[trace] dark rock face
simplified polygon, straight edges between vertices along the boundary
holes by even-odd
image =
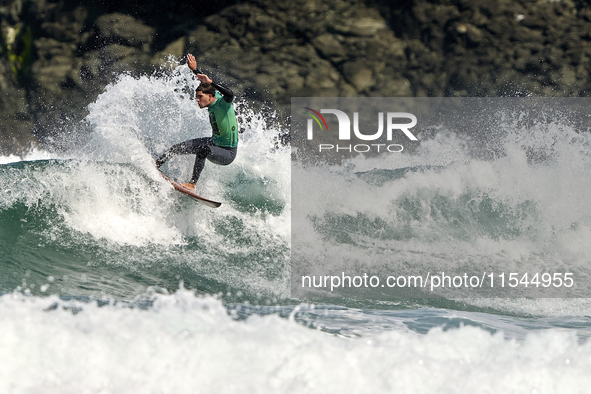
[[[393,0],[344,0],[306,1],[270,0],[222,1],[203,4],[157,0],[140,6],[134,1],[4,0],[0,8],[2,38],[0,48],[0,153],[18,152],[39,141],[48,142],[65,133],[68,126],[85,116],[85,107],[120,73],[152,73],[160,67],[169,54],[181,59],[188,52],[195,54],[201,69],[248,99],[270,102],[275,106],[287,105],[292,96],[495,96],[502,95],[587,96],[591,51],[591,8],[582,0]]]
[[[409,81],[402,75],[407,63],[402,40],[396,38],[384,19],[377,10],[367,7],[363,3],[335,1],[329,2],[305,2],[293,7],[291,2],[281,1],[270,4],[261,1],[234,5],[204,19],[204,24],[188,34],[187,50],[197,55],[204,63],[206,69],[219,67],[220,73],[224,72],[229,84],[237,85],[239,90],[261,98],[288,103],[291,96],[349,96],[366,95],[389,96],[408,96],[413,95]]]
[[[424,84],[417,75],[409,75],[418,95],[441,95],[445,96],[530,94],[546,96],[583,96],[589,87],[588,74],[588,54],[591,49],[589,32],[588,5],[581,2],[567,0],[561,1],[507,1],[464,0],[460,1],[407,2],[401,12],[407,20],[417,20],[416,28],[406,31],[395,29],[401,36],[421,41],[410,48],[409,55],[417,60],[416,64],[428,64],[438,76],[446,75],[440,87]],[[389,9],[393,23],[401,21],[402,16]]]

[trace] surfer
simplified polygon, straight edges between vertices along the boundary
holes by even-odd
[[[160,167],[174,155],[185,154],[195,154],[196,158],[191,179],[188,183],[181,183],[182,186],[195,191],[195,186],[204,167],[206,159],[215,164],[222,165],[228,165],[234,161],[237,152],[238,138],[238,127],[235,112],[232,104],[234,97],[233,91],[216,83],[198,69],[196,59],[192,54],[187,54],[187,65],[201,82],[196,91],[196,97],[199,107],[208,109],[210,122],[212,129],[212,137],[196,138],[174,145],[156,159],[156,167]]]

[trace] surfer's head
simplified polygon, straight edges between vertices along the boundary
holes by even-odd
[[[209,83],[201,83],[196,90],[196,96],[197,102],[200,108],[208,107],[210,105],[216,100],[215,93],[215,88]]]

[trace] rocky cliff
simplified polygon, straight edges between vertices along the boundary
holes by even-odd
[[[0,48],[0,153],[19,152],[36,143],[49,143],[58,135],[67,135],[69,128],[85,115],[85,108],[119,73],[155,73],[171,55],[179,60],[188,52],[195,54],[203,70],[234,89],[239,95],[276,106],[288,104],[292,96],[497,96],[501,95],[586,96],[590,86],[589,79],[591,48],[591,9],[584,0],[392,0],[326,0],[322,1],[256,0],[203,2],[155,1],[143,6],[131,1],[4,0],[0,8],[2,38]]]

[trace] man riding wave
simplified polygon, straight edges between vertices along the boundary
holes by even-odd
[[[158,168],[175,155],[184,154],[195,154],[196,158],[192,176],[188,183],[180,183],[184,187],[194,190],[197,182],[204,167],[206,159],[217,165],[228,165],[233,162],[237,154],[238,138],[238,126],[233,105],[234,94],[231,90],[216,83],[198,69],[196,59],[192,54],[187,54],[187,65],[201,82],[196,91],[196,97],[199,107],[208,109],[210,122],[212,129],[212,137],[205,137],[188,140],[174,145],[156,159],[156,164]]]

